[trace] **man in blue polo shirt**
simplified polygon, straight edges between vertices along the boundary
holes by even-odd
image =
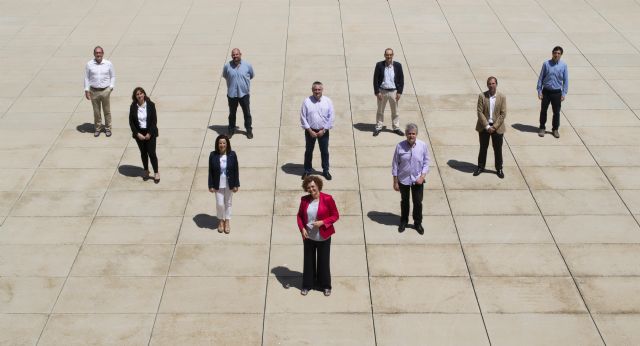
[[[223,76],[226,81],[228,90],[227,94],[229,110],[229,118],[228,133],[229,137],[233,136],[236,128],[236,115],[238,104],[242,108],[244,119],[244,123],[247,133],[247,138],[253,139],[252,126],[252,120],[250,112],[250,81],[254,76],[254,72],[251,64],[241,59],[242,54],[238,48],[234,48],[231,53],[232,60],[225,64],[223,70]]]
[[[541,101],[539,136],[544,137],[546,131],[547,111],[550,103],[553,111],[552,128],[552,135],[556,138],[560,137],[559,133],[561,102],[565,100],[566,95],[568,91],[568,69],[566,63],[560,60],[563,53],[562,47],[557,46],[552,49],[552,58],[544,62],[538,80],[537,87],[538,97]]]

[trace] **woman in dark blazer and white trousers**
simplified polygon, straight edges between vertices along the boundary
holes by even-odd
[[[210,152],[209,163],[208,186],[210,192],[215,193],[216,197],[216,204],[217,216],[219,220],[218,232],[230,233],[230,224],[233,193],[237,192],[240,185],[239,180],[239,167],[236,153],[232,151],[229,139],[226,135],[221,135],[216,138],[214,151]]]
[[[160,178],[158,167],[158,160],[156,154],[156,138],[158,137],[157,116],[155,105],[149,98],[143,88],[137,87],[133,90],[132,97],[132,104],[130,105],[129,122],[132,133],[132,137],[135,139],[140,151],[144,170],[143,180],[147,181],[150,177],[149,175],[148,162],[150,159],[154,172],[154,182],[159,184]]]
[[[323,291],[325,296],[331,295],[330,254],[331,237],[335,232],[333,225],[339,218],[338,210],[332,196],[321,192],[323,183],[318,176],[307,176],[303,181],[302,186],[309,194],[301,198],[297,219],[297,224],[303,238],[304,252],[303,280],[301,294],[306,296],[311,288],[317,287]]]

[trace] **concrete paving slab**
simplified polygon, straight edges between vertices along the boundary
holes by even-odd
[[[636,296],[630,293],[634,291],[638,283],[638,277],[630,277],[611,276],[607,277],[593,277],[575,278],[589,308],[592,313],[637,313],[640,309],[640,302]]]
[[[10,217],[5,220],[0,229],[0,244],[21,244],[25,245],[34,244],[56,244],[60,245],[69,244],[82,244],[92,221],[90,217]]]
[[[0,274],[3,276],[39,276],[66,277],[78,251],[78,245],[1,245],[2,251],[0,255]]]
[[[546,216],[545,218],[554,237],[557,243],[592,243],[596,244],[617,243],[640,243],[640,235],[638,225],[631,215],[577,215],[573,216]]]
[[[367,259],[369,263],[369,271],[371,276],[391,277],[441,276],[445,277],[454,276],[465,277],[469,274],[461,251],[459,245],[455,244],[431,244],[427,245],[371,245],[367,247]],[[395,258],[391,262],[389,258]]]
[[[255,288],[266,286],[266,277],[168,277],[159,312],[162,313],[232,313],[255,314],[264,312],[265,294],[264,290]]]
[[[585,305],[571,277],[474,277],[474,283],[479,303],[483,312],[493,313],[586,313]]]
[[[264,245],[233,245],[225,244],[225,246],[197,244],[199,245],[181,244],[176,247],[169,274],[172,276],[201,276],[218,277],[241,276],[260,276],[264,271],[264,267],[267,265],[269,258],[268,248]],[[238,256],[243,259],[238,261]]]
[[[150,343],[154,345],[171,345],[175,344],[206,345],[224,343],[242,344],[243,343],[254,344],[261,343],[263,316],[259,314],[159,314],[155,323]]]
[[[46,314],[50,312],[53,307],[64,282],[64,278],[42,277],[5,277],[0,278],[1,290],[3,298],[0,302],[0,313],[41,313]]]
[[[54,309],[54,313],[156,313],[161,296],[165,278],[161,277],[70,277],[65,284]]]
[[[329,340],[322,341],[323,343],[336,345],[341,344],[349,344],[372,345],[376,344],[374,335],[373,324],[370,314],[359,313],[353,314],[297,314],[268,314],[265,316],[264,339],[265,344],[291,345],[314,344],[317,340],[317,336],[313,334],[317,327],[318,323],[322,324],[324,330],[331,336]],[[292,325],[296,325],[298,328],[287,328]]]
[[[602,341],[598,332],[588,314],[545,314],[541,313],[533,314],[500,314],[488,313],[485,318],[488,333],[493,343],[500,345],[518,344],[522,345],[549,344],[563,344],[602,345]]]
[[[609,344],[616,343],[624,344],[628,343],[632,344],[638,342],[639,338],[638,332],[636,326],[639,321],[640,316],[637,314],[593,314],[594,318],[602,335],[604,340]]]
[[[417,345],[426,342],[431,344],[450,345],[489,345],[480,314],[459,314],[449,313],[445,314],[435,313],[411,313],[409,314],[374,314],[377,336],[376,340],[379,345],[392,345],[399,343],[406,345]]]
[[[1,341],[4,343],[16,345],[25,345],[38,343],[37,341],[46,323],[48,318],[46,314],[0,314],[0,329],[4,330]]]
[[[466,244],[464,247],[465,254],[471,275],[478,277],[481,276],[494,276],[498,277],[511,276],[535,277],[546,276],[568,276],[569,272],[560,253],[554,244]]]
[[[40,343],[44,345],[71,344],[77,344],[90,343],[98,345],[105,345],[117,343],[136,344],[147,343],[150,337],[154,322],[154,314],[52,314],[40,339]]]
[[[461,277],[378,277],[371,279],[371,291],[374,313],[478,313],[478,307],[469,278]],[[429,292],[428,295],[411,296],[408,292]]]
[[[94,245],[85,245],[79,252],[70,275],[75,276],[162,276],[167,274],[173,250],[173,245],[111,245],[98,244]]]

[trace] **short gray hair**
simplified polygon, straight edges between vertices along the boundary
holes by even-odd
[[[416,134],[418,133],[418,126],[414,123],[408,123],[405,128],[405,132],[408,132],[410,130],[415,130]]]

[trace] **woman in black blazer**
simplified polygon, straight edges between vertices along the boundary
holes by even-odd
[[[214,151],[210,152],[209,163],[208,186],[210,192],[215,193],[216,197],[216,202],[217,216],[219,220],[218,228],[218,232],[230,233],[230,224],[232,201],[233,193],[237,192],[240,185],[239,180],[239,167],[236,153],[232,151],[229,139],[226,135],[220,135],[216,138]]]
[[[158,137],[157,116],[155,105],[149,98],[143,88],[137,87],[133,90],[132,97],[132,103],[130,107],[129,122],[133,138],[135,139],[140,151],[144,170],[143,180],[149,180],[148,160],[150,159],[154,172],[154,182],[159,184],[160,178],[158,170],[158,160],[156,154],[156,138]]]

